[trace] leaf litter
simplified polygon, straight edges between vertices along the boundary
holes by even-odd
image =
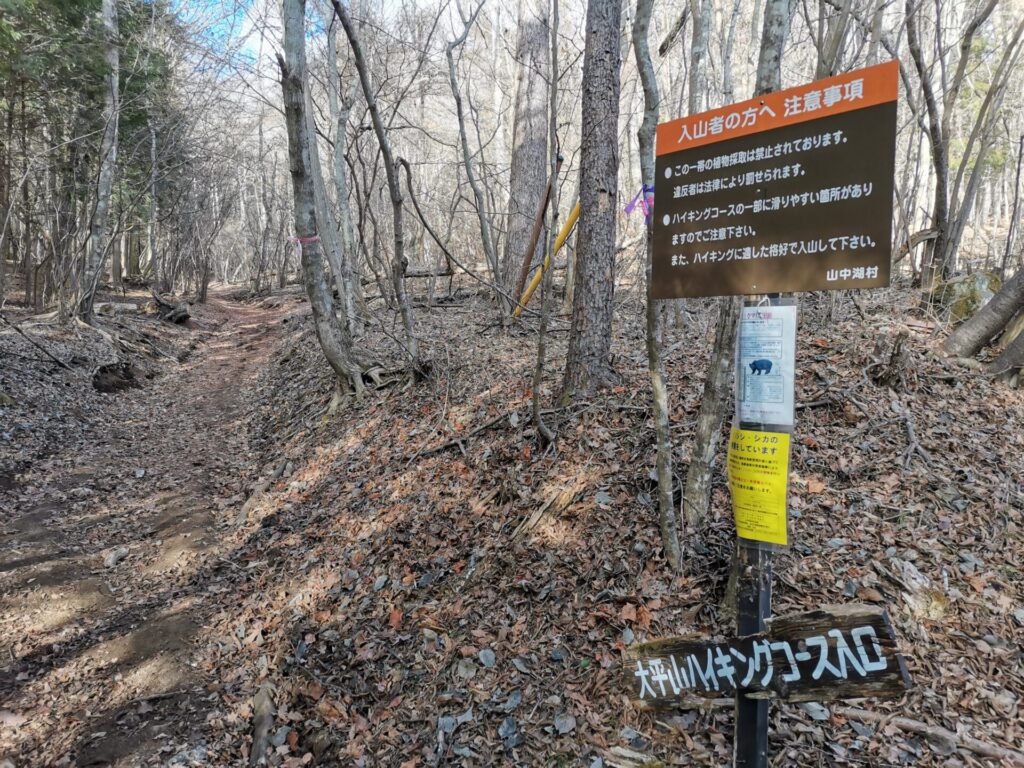
[[[232,524],[217,528],[223,551],[194,572],[204,619],[191,657],[204,694],[203,720],[175,754],[203,745],[204,765],[235,765],[250,754],[256,694],[267,691],[273,706],[265,753],[273,765],[431,765],[548,764],[556,758],[578,765],[721,765],[731,761],[732,713],[728,706],[655,716],[631,705],[617,680],[625,644],[676,634],[730,635],[733,627],[722,603],[734,536],[727,490],[719,467],[708,524],[685,535],[686,570],[672,576],[661,555],[650,469],[654,458],[640,306],[626,301],[613,345],[621,382],[611,390],[546,416],[558,437],[555,451],[538,451],[529,412],[534,336],[495,329],[490,308],[476,295],[461,290],[451,303],[418,312],[419,331],[435,361],[435,378],[410,388],[397,376],[366,398],[324,418],[333,389],[300,298],[276,304],[269,355],[238,395],[245,444],[216,506]],[[1011,750],[1021,744],[1022,647],[1021,551],[1024,409],[1022,395],[936,357],[934,330],[904,323],[911,295],[895,289],[862,295],[866,322],[843,301],[805,302],[798,354],[798,415],[789,487],[794,545],[777,559],[773,612],[779,614],[860,599],[887,607],[916,686],[900,701],[854,703],[877,714],[900,716]],[[970,765],[997,764],[957,743],[843,715],[844,707],[772,706],[771,751],[784,764]],[[697,304],[693,323],[667,332],[677,472],[684,472],[711,333],[709,308]],[[904,375],[875,383],[876,351],[901,330],[908,332]],[[397,367],[401,362],[384,330],[372,327],[362,342]],[[26,738],[19,729],[0,729],[0,748],[24,759]],[[543,402],[554,402],[560,370],[547,371]],[[70,696],[47,699],[55,714],[74,711]],[[564,353],[565,333],[552,333],[550,360]],[[89,677],[81,685],[97,698],[106,683]],[[517,537],[515,531],[547,503],[548,509]],[[144,464],[126,455],[122,473]]]

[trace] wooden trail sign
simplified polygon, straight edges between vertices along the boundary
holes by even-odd
[[[787,701],[820,701],[864,697],[898,697],[912,685],[904,661],[897,651],[895,636],[884,610],[860,605],[828,607],[813,612],[767,619],[767,631],[717,644],[691,638],[668,638],[629,647],[623,670],[623,684],[644,708],[669,709],[698,697],[718,697],[739,694],[747,698],[776,698]]]

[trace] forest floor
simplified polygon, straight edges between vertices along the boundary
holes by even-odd
[[[89,330],[21,325],[74,370],[59,369],[17,334],[0,335],[0,466],[0,765],[245,765],[255,737],[275,765],[433,766],[440,765],[727,765],[731,756],[732,709],[715,707],[655,715],[637,710],[620,682],[622,651],[633,642],[679,634],[728,637],[733,623],[722,603],[734,535],[724,477],[715,482],[711,520],[685,537],[686,571],[673,576],[661,556],[654,508],[653,443],[640,302],[628,292],[619,299],[614,350],[620,385],[545,417],[558,436],[554,449],[538,450],[529,412],[536,335],[526,329],[502,330],[487,302],[464,289],[448,302],[417,310],[418,331],[435,366],[433,379],[413,385],[394,373],[364,399],[327,414],[332,389],[301,295],[292,289],[260,300],[217,294],[186,329],[134,317],[120,333],[135,340],[139,387],[104,395],[88,384],[89,362],[109,358],[109,343]],[[773,765],[1001,765],[1024,740],[1024,395],[934,355],[943,325],[911,317],[912,293],[893,289],[806,302],[798,352],[798,420],[789,486],[794,544],[776,559],[775,614],[855,601],[887,607],[915,684],[899,701],[850,703],[886,718],[865,723],[842,705],[772,705]],[[684,325],[667,333],[677,474],[684,474],[711,334],[710,307],[694,302]],[[361,342],[396,369],[398,325],[381,311]],[[555,321],[542,395],[548,405],[557,391],[567,332]],[[904,332],[907,356],[885,382],[885,351]],[[914,720],[930,733],[917,732],[889,715]]]

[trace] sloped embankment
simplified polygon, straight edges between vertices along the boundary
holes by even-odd
[[[355,765],[627,764],[627,752],[678,765],[723,766],[731,757],[731,707],[653,718],[630,705],[617,679],[625,644],[673,634],[729,635],[731,625],[720,609],[733,537],[726,488],[718,477],[708,526],[686,534],[687,572],[671,576],[660,555],[652,499],[653,441],[639,316],[616,328],[615,354],[623,382],[612,391],[546,417],[558,433],[557,451],[537,452],[528,411],[533,338],[496,331],[488,308],[471,300],[419,313],[418,322],[436,363],[437,379],[411,388],[398,381],[325,420],[331,385],[306,318],[298,316],[259,389],[263,400],[249,415],[256,442],[264,451],[264,489],[246,506],[235,598],[216,624],[207,665],[219,680],[220,708],[209,722],[226,761],[250,735],[258,690],[273,700],[272,722],[262,718],[276,761]],[[794,547],[776,561],[775,613],[809,610],[823,604],[859,601],[887,606],[917,686],[899,702],[854,702],[874,712],[895,714],[1009,749],[1021,744],[1022,542],[1024,410],[1021,394],[947,366],[928,352],[942,329],[903,320],[910,298],[894,290],[868,294],[862,318],[843,302],[834,321],[813,306],[803,314],[798,355],[798,418],[791,481]],[[772,749],[784,764],[969,765],[987,759],[935,731],[930,738],[887,722],[863,723],[837,708],[773,706]],[[674,440],[684,467],[710,337],[706,319],[668,334]],[[883,371],[884,352],[902,330],[907,353],[898,371]],[[556,325],[551,359],[560,360],[566,334]],[[370,332],[368,347],[392,348],[383,332]],[[552,402],[558,372],[545,377],[545,402]]]

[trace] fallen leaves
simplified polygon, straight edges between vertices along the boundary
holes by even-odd
[[[401,626],[403,615],[402,610],[397,607],[391,609],[388,620],[388,625],[392,630],[396,630]]]
[[[482,433],[472,431],[498,414],[522,412],[531,361],[523,359],[523,338],[504,333],[471,339],[473,324],[440,311],[422,313],[424,338],[446,338],[453,361],[435,380],[347,409],[325,424],[320,417],[331,395],[331,380],[307,323],[296,324],[286,365],[272,365],[252,392],[249,429],[254,467],[290,467],[253,507],[225,562],[202,575],[204,594],[218,610],[197,638],[197,656],[210,683],[209,766],[231,764],[248,735],[256,686],[273,684],[283,765],[302,765],[314,751],[322,764],[411,765],[594,763],[630,765],[642,759],[717,767],[729,761],[731,713],[726,710],[654,718],[625,704],[616,682],[622,651],[628,644],[670,634],[724,635],[730,628],[720,611],[734,539],[728,497],[718,477],[709,521],[687,535],[687,572],[674,578],[663,566],[654,515],[646,363],[636,327],[625,322],[615,348],[623,379],[621,389],[550,417],[559,432],[558,454],[536,451],[530,419],[508,417]],[[935,464],[900,467],[908,435],[888,407],[888,395],[860,377],[871,335],[860,323],[842,320],[834,327],[824,322],[798,353],[798,398],[817,405],[801,410],[793,451],[793,547],[776,559],[775,613],[858,599],[887,606],[919,688],[897,705],[871,705],[887,712],[910,711],[923,720],[987,728],[1005,745],[1023,736],[1015,719],[1023,674],[1013,652],[1024,623],[1020,592],[1022,519],[1017,454],[997,448],[999,434],[1020,431],[1024,405],[983,380],[910,379],[901,399]],[[894,730],[890,733],[796,707],[773,706],[772,732],[785,735],[786,761],[942,764],[927,742]],[[668,361],[678,410],[673,433],[686,434],[698,404],[688,381],[700,380],[702,364],[695,353]],[[426,431],[442,421],[446,392],[459,414],[449,420],[464,449],[408,461],[418,447],[449,439]],[[132,457],[122,467],[147,466],[140,484],[154,482],[160,466]],[[513,532],[551,500],[562,498],[519,538]],[[913,338],[907,343],[922,374],[931,364]],[[239,478],[228,497],[246,498],[253,483]],[[108,492],[88,487],[77,503],[91,504]],[[385,351],[389,341],[371,334],[366,346]],[[548,398],[558,382],[553,370],[542,390]],[[315,750],[317,733],[330,735],[329,745]]]

